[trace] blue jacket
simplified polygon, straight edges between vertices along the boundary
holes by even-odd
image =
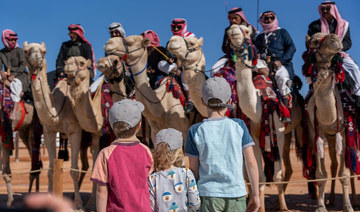
[[[272,61],[279,60],[285,67],[288,71],[291,79],[293,79],[294,75],[294,71],[292,62],[291,62],[293,57],[296,50],[295,46],[292,39],[290,35],[286,30],[281,28],[282,29],[275,30],[272,35],[269,36],[268,40],[268,44],[266,45],[265,37],[264,33],[259,34],[256,38],[255,45],[259,53],[265,52],[265,50],[267,47],[270,51],[272,55]],[[260,58],[263,59],[265,58]]]

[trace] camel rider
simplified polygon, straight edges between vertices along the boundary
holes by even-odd
[[[174,18],[171,23],[171,30],[174,36],[177,35],[177,36],[186,37],[195,37],[195,34],[187,30],[187,23],[186,19],[182,18]],[[191,100],[191,95],[190,97],[189,89],[187,85],[184,80],[182,72],[181,73],[181,82],[183,90],[185,94],[187,100],[187,104],[185,106],[185,112],[187,113],[191,112],[194,108],[194,106]]]
[[[26,93],[31,93],[30,88],[30,84],[27,69],[26,71],[25,62],[24,51],[20,48],[17,42],[18,38],[17,34],[13,31],[8,29],[3,30],[1,39],[3,43],[5,48],[0,50],[0,75],[1,79],[6,79],[5,84],[10,88],[11,94],[11,99],[16,103],[20,101],[22,96]],[[10,67],[10,76],[7,75],[6,70]]]
[[[141,35],[145,38],[149,39],[150,43],[147,48],[149,53],[148,56],[148,70],[149,83],[154,90],[156,82],[165,76],[173,75],[180,76],[181,72],[177,68],[176,62],[174,64],[175,57],[165,48],[160,45],[160,41],[158,36],[155,31],[149,30],[145,30]],[[165,58],[159,51],[166,55],[169,59]],[[158,50],[154,49],[155,46]]]
[[[260,15],[258,22],[262,25],[263,30],[256,38],[255,44],[260,55],[260,60],[266,61],[272,67],[268,67],[276,73],[274,77],[278,88],[283,98],[283,102],[285,106],[288,106],[288,96],[291,91],[292,80],[294,77],[294,71],[292,61],[296,49],[292,39],[289,33],[285,29],[278,27],[278,20],[276,14],[272,11],[266,11]],[[259,69],[264,68],[266,69],[265,63],[260,62],[258,66]],[[271,62],[266,60],[271,59]]]
[[[65,61],[69,58],[73,56],[81,56],[85,58],[86,59],[91,59],[92,61],[92,66],[89,68],[90,72],[90,80],[91,82],[94,77],[95,65],[94,58],[95,60],[94,52],[92,46],[89,41],[85,38],[84,34],[85,32],[83,28],[78,24],[72,24],[68,26],[69,34],[71,40],[64,42],[63,42],[56,60],[56,74],[58,78],[64,77],[64,71]]]
[[[121,24],[117,22],[113,22],[113,23],[109,25],[109,30],[111,38],[112,37],[120,37],[124,38],[126,37],[126,33]]]
[[[109,33],[111,37],[111,38],[116,37],[120,37],[124,38],[126,37],[126,33],[123,27],[120,23],[116,22],[114,22],[110,24],[108,28],[109,29]],[[99,85],[100,85],[104,78],[104,75],[102,74],[101,73],[100,77],[93,82],[90,87],[91,94],[92,93],[94,93],[97,89]],[[105,51],[105,56],[109,56],[108,55]]]
[[[358,66],[350,56],[345,52],[351,48],[352,44],[350,35],[349,22],[343,19],[340,14],[335,3],[330,1],[325,1],[318,6],[318,11],[320,15],[319,19],[312,22],[309,26],[308,31],[308,35],[311,36],[316,33],[320,32],[325,33],[333,33],[337,35],[341,39],[343,47],[341,54],[343,58],[343,67],[346,72],[346,75],[352,78],[351,88],[350,89],[355,99],[356,104],[356,108],[357,118],[356,122],[360,125],[360,71]],[[358,129],[360,130],[360,126],[358,124]]]
[[[176,18],[172,20],[171,25],[171,30],[174,36],[175,35],[176,35],[184,37],[195,37],[195,34],[187,30],[187,21],[183,18]]]
[[[211,70],[211,76],[213,76],[223,67],[228,63],[229,59],[231,59],[233,54],[233,52],[230,46],[230,40],[227,33],[228,29],[234,24],[240,25],[244,25],[248,27],[251,26],[253,31],[251,37],[251,39],[254,43],[257,30],[248,22],[242,9],[242,8],[237,7],[233,7],[228,13],[229,26],[225,29],[224,38],[223,36],[222,50],[225,54],[225,56],[221,57],[213,66]]]

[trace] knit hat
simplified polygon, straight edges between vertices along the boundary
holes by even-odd
[[[232,105],[227,104],[231,96],[231,89],[229,83],[223,78],[218,77],[215,77],[207,79],[202,88],[202,99],[204,100],[205,104],[209,106],[220,107],[224,106],[227,107],[232,107]],[[221,104],[210,104],[207,102],[211,99],[214,99],[215,98],[221,100]]]
[[[109,121],[112,128],[113,128],[114,123],[119,122],[125,122],[130,125],[129,129],[134,127],[140,122],[141,118],[141,113],[144,109],[144,105],[140,102],[128,99],[124,99],[122,100],[114,103],[109,112]]]
[[[158,132],[155,139],[155,143],[158,144],[163,143],[163,142],[168,144],[170,148],[170,150],[175,150],[183,146],[183,140],[182,133],[179,131],[172,128],[167,128],[169,129],[163,129]]]

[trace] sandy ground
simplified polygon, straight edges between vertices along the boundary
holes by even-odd
[[[316,205],[316,201],[311,199],[308,195],[306,182],[302,184],[289,184],[286,191],[286,199],[289,210],[294,211],[314,211]],[[22,206],[22,198],[27,194],[29,181],[29,174],[23,175],[14,175],[12,178],[12,188],[14,193],[15,203],[15,207],[18,208]],[[19,159],[16,163],[13,155],[11,161],[12,174],[20,173],[29,170],[31,166],[29,156],[27,151],[22,144],[20,146],[19,155]],[[277,190],[275,186],[269,186],[265,188],[266,198],[266,211],[276,211],[278,203]],[[302,166],[301,161],[298,161],[295,155],[295,151],[291,149],[291,159],[294,172],[292,176],[291,180],[303,180],[302,173]],[[63,188],[65,196],[72,198],[73,194],[73,185],[69,170],[64,170],[64,183]],[[88,179],[91,177],[87,174],[80,190],[84,202],[84,204],[89,197],[92,185],[91,181]],[[336,205],[332,208],[328,208],[328,211],[341,211],[342,207],[342,189],[339,180],[336,184]],[[1,178],[0,183],[0,208],[5,207],[7,196],[5,184]],[[47,171],[42,171],[40,178],[40,192],[47,192]],[[48,163],[47,152],[42,157],[44,168],[48,167]],[[360,199],[360,183],[357,179],[355,182],[358,194],[358,198]],[[326,191],[326,198],[330,191],[330,182],[327,182],[325,191]],[[330,175],[330,163],[327,159],[328,175]],[[70,162],[64,162],[64,167],[70,167]],[[92,158],[90,152],[89,155],[90,164],[92,164]],[[327,150],[325,158],[329,158]],[[33,187],[33,192],[35,189],[35,184]],[[79,167],[81,167],[80,160],[79,162]]]

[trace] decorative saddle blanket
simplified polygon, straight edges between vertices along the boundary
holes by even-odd
[[[174,98],[179,99],[182,105],[184,106],[186,100],[180,85],[179,84],[175,78],[176,77],[170,76],[166,76],[157,81],[155,85],[155,89],[156,89],[162,85],[164,83],[166,83],[166,91],[168,92],[172,92]]]

